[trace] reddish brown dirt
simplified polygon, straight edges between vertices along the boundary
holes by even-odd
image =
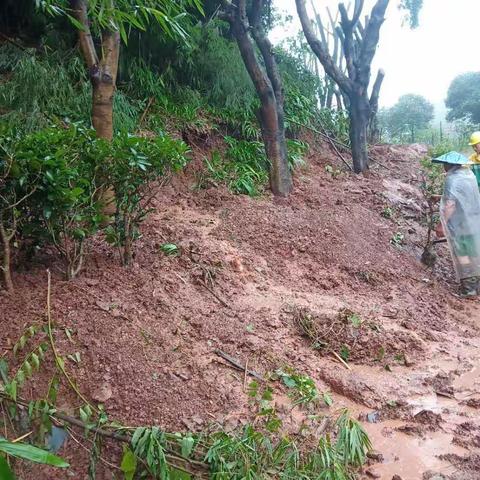
[[[369,467],[382,478],[390,480],[396,473],[402,480],[418,480],[428,470],[455,479],[455,469],[466,475],[476,454],[479,422],[473,402],[480,397],[478,364],[480,343],[478,302],[458,299],[446,248],[437,249],[441,258],[432,271],[419,262],[424,234],[421,219],[418,158],[424,153],[422,147],[375,147],[375,156],[379,161],[366,176],[341,175],[335,178],[324,169],[327,164],[338,165],[338,160],[323,144],[317,144],[308,158],[308,167],[296,174],[294,194],[287,200],[234,196],[222,187],[195,190],[200,150],[195,153],[197,161],[157,195],[155,209],[144,226],[133,267],[120,268],[115,252],[97,238],[83,274],[73,282],[65,282],[58,271],[59,261],[52,256],[40,257],[28,272],[15,274],[16,294],[0,296],[2,318],[1,353],[14,367],[15,363],[10,348],[28,325],[45,325],[46,269],[53,271],[52,314],[56,327],[57,346],[62,355],[80,353],[81,363],[67,362],[67,368],[89,400],[106,396],[104,404],[109,417],[127,425],[157,425],[166,430],[199,430],[213,422],[232,428],[252,416],[244,388],[244,379],[214,353],[218,347],[262,374],[287,365],[313,377],[320,391],[332,390],[335,406],[347,406],[361,416],[379,410],[378,423],[365,423],[376,449],[384,454],[384,462]],[[342,308],[356,313],[371,330],[361,341],[351,343],[351,370],[347,370],[331,353],[311,349],[311,341],[300,335],[291,311],[302,306],[322,318],[334,318]],[[67,473],[25,466],[22,479],[87,478],[86,453],[71,440],[60,453],[73,463]],[[54,371],[51,358],[21,392],[25,398],[43,397]],[[63,384],[59,394],[59,408],[74,414],[81,403]],[[166,257],[159,247],[169,241],[182,247],[180,257]],[[111,478],[112,467],[100,462],[98,478]],[[290,433],[298,432],[302,426],[293,419],[285,422]],[[380,216],[385,206],[395,207],[393,220]],[[391,245],[393,234],[404,233],[404,245]],[[464,469],[451,467],[450,459],[466,464]],[[201,284],[205,280],[208,284],[225,305]],[[66,327],[74,333],[71,342],[64,333]]]

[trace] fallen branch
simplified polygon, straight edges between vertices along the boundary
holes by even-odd
[[[217,349],[213,352],[228,362],[237,369],[241,371],[245,372],[249,375],[261,381],[264,381],[264,378],[253,370],[249,370],[248,371],[247,366],[244,365],[238,360],[224,352],[218,349]]]
[[[211,288],[207,286],[205,282],[199,280],[198,283],[204,287],[208,291],[224,306],[228,308],[232,308],[227,303],[214,292]]]
[[[65,422],[69,424],[104,437],[129,444],[131,443],[131,437],[126,435],[121,434],[116,431],[112,432],[104,429],[87,424],[76,418],[57,411],[49,414],[50,418],[59,424]],[[203,462],[178,456],[176,453],[168,449],[165,449],[167,460],[173,460],[177,462],[181,462],[195,466],[208,473],[209,466]],[[29,404],[25,401],[18,399],[15,401],[0,391],[0,399],[17,405],[27,409],[29,408]],[[194,473],[187,470],[182,467],[172,463],[172,466],[178,469],[183,470],[187,473],[193,475]]]
[[[353,170],[349,163],[345,159],[338,149],[336,145],[337,144],[349,150],[349,147],[328,135],[325,131],[323,132],[314,128],[315,127],[308,126],[296,121],[290,119],[289,121],[309,130],[322,136],[327,139],[337,155],[348,168],[351,172]]]
[[[335,352],[333,351],[331,352],[336,359],[341,362],[343,366],[349,370],[351,370],[351,367]]]

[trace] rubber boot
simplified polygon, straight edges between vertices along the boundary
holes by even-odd
[[[460,295],[467,298],[470,297],[474,297],[478,295],[478,289],[479,281],[478,277],[471,277],[465,278],[460,280]]]

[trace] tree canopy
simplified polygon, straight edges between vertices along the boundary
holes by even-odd
[[[467,117],[471,117],[471,120],[475,123],[480,123],[480,72],[470,72],[457,76],[450,85],[445,103],[449,111],[447,115],[447,120],[450,121]]]
[[[414,94],[407,94],[400,97],[397,103],[391,108],[384,112],[384,121],[391,137],[401,137],[407,133],[411,136],[411,141],[415,141],[415,135],[418,131],[426,128],[433,118],[434,112],[434,106],[427,100],[423,96]]]

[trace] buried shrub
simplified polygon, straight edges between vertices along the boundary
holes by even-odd
[[[177,171],[185,166],[187,162],[188,146],[182,141],[175,140],[167,136],[158,137],[153,140],[129,135],[122,134],[115,137],[111,146],[111,154],[103,165],[103,175],[115,192],[116,200],[115,222],[106,230],[106,238],[108,242],[118,247],[122,264],[129,265],[133,257],[133,244],[140,236],[139,226],[149,212],[149,208],[158,187],[167,181],[171,172]]]

